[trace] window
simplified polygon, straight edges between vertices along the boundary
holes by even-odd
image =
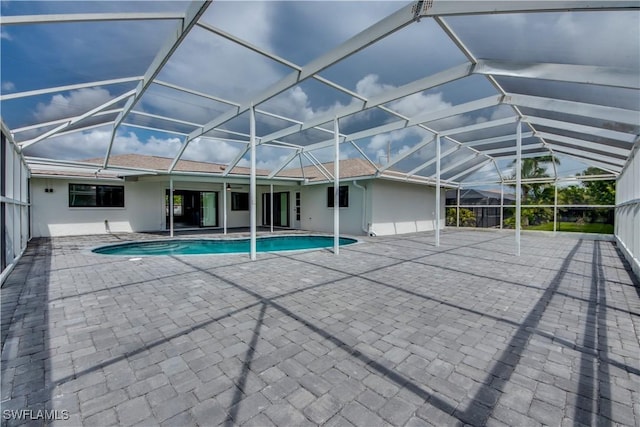
[[[300,192],[296,192],[295,197],[295,207],[296,221],[300,221],[301,213],[301,203]]]
[[[241,193],[231,192],[231,211],[249,211],[249,193]]]
[[[339,186],[339,207],[344,208],[348,207],[349,203],[349,186]],[[327,188],[327,206],[331,208],[334,207],[334,187],[332,186]]]
[[[81,184],[69,184],[69,207],[124,207],[124,186],[95,185]]]

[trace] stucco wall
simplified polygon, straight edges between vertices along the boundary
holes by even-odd
[[[327,207],[327,188],[331,185],[312,185],[301,188],[301,228],[306,230],[333,233],[333,208]],[[361,190],[357,188],[351,183],[345,183],[340,185],[349,185],[349,206],[345,208],[340,208],[340,234],[361,235],[365,233],[361,230],[362,216],[362,195]]]
[[[71,180],[63,179],[50,179],[32,178],[31,182],[32,202],[32,233],[34,237],[98,234],[106,234],[105,220],[108,221],[109,231],[114,232],[151,231],[160,229],[163,220],[162,202],[162,189],[157,183],[143,182],[128,182],[100,181],[102,185],[125,185],[125,208],[85,208],[69,207],[68,183],[87,184],[96,184],[96,180],[76,179]],[[52,188],[54,192],[45,192],[44,188]]]
[[[32,180],[32,220],[34,237],[99,234],[107,233],[104,220],[108,220],[109,232],[158,231],[167,229],[165,210],[165,194],[169,187],[166,178],[155,177],[131,181],[99,181],[100,185],[125,185],[125,208],[72,208],[68,206],[68,183],[87,184],[96,184],[96,180],[84,179],[34,178]],[[227,228],[250,226],[250,211],[231,211],[231,191],[226,191],[221,183],[205,182],[198,182],[190,180],[174,180],[174,190],[209,191],[217,191],[219,195],[218,206],[218,218],[219,228],[223,228],[223,197],[227,196]],[[274,192],[290,191],[290,212],[291,226],[295,226],[295,190],[285,186],[274,186]],[[262,193],[269,193],[269,186],[258,186],[257,203],[257,224],[262,225]],[[232,184],[232,192],[249,192],[249,185]],[[52,188],[54,192],[45,192],[44,188]]]
[[[425,231],[435,230],[436,195],[435,188],[427,186],[393,181],[376,180],[372,186],[371,230],[377,235],[389,235]],[[441,196],[441,204],[440,208],[441,218],[440,229],[444,228],[445,220],[445,193],[442,189]]]

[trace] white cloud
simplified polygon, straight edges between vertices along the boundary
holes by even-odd
[[[0,39],[9,41],[13,40],[13,38],[5,29],[1,29],[3,30],[0,30]]]
[[[34,115],[40,121],[44,122],[73,116],[81,114],[110,100],[112,97],[106,89],[100,88],[85,88],[72,91],[66,96],[61,94],[57,94],[52,97],[48,103],[38,103]]]
[[[373,74],[369,74],[357,82],[356,87],[356,92],[359,94],[368,98],[378,95],[394,88],[394,86],[379,83],[379,76]]]
[[[190,143],[182,158],[188,160],[221,163],[226,164],[236,157],[242,148],[237,144],[233,144],[227,142],[207,139],[197,138]]]
[[[433,112],[450,108],[452,104],[443,100],[442,93],[429,94],[421,93],[417,93],[401,99],[392,103],[391,107],[398,112],[406,116],[411,117],[415,116],[421,113],[429,112]]]
[[[25,155],[30,156],[41,157],[59,160],[81,160],[101,157],[105,155],[111,132],[105,128],[84,132],[70,134],[42,141],[29,147],[24,150]],[[119,140],[123,136],[118,136]]]
[[[1,87],[3,91],[14,91],[16,88],[14,83],[10,81],[5,81],[4,83],[3,81]]]
[[[42,141],[25,149],[25,154],[29,156],[42,157],[60,160],[84,160],[92,158],[102,158],[105,154],[110,140],[111,132],[110,127],[105,127],[84,132],[80,132],[61,136]],[[181,138],[175,137],[168,137],[164,138],[151,135],[146,140],[141,139],[134,131],[120,132],[116,135],[112,149],[112,155],[125,154],[138,154],[172,158],[177,154],[182,142]],[[182,157],[184,159],[204,162],[229,163],[240,151],[240,145],[227,142],[198,138],[192,141]],[[273,156],[262,159],[263,164],[278,162],[284,156]]]
[[[201,28],[195,28],[189,35],[162,70],[158,78],[177,84],[222,97],[231,101],[240,102],[247,100],[250,95],[276,81],[284,75],[274,62],[258,54],[236,45]],[[224,23],[224,29],[244,39],[270,39],[271,21],[268,8],[261,2],[222,2],[213,4],[207,12],[206,21]]]

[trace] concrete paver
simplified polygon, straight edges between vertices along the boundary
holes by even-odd
[[[640,288],[611,241],[525,233],[522,237],[522,256],[514,257],[513,232],[448,230],[441,235],[441,247],[435,247],[433,233],[367,238],[360,244],[344,247],[337,258],[329,250],[260,254],[254,263],[245,254],[188,256],[111,257],[90,253],[92,247],[126,240],[163,238],[152,234],[140,234],[34,239],[2,289],[2,425],[32,424],[38,409],[56,410],[56,425],[346,425],[552,425],[612,423],[640,426]]]

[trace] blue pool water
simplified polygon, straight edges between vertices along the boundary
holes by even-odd
[[[179,240],[145,241],[104,246],[91,250],[95,253],[109,255],[146,256],[151,255],[188,255],[234,253],[248,253],[250,249],[250,239],[203,239],[199,240]],[[261,237],[256,240],[256,251],[261,252],[266,252],[313,249],[333,247],[333,236],[295,236]],[[340,245],[347,245],[357,242],[355,239],[340,237]]]

